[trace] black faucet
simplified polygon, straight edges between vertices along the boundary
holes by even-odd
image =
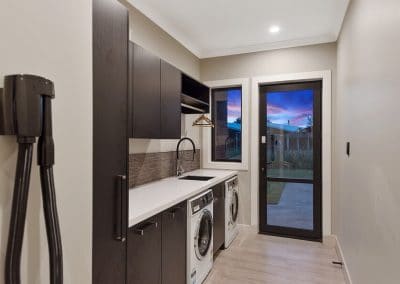
[[[194,161],[196,151],[195,146],[195,142],[194,144],[193,140],[188,137],[183,137],[185,138],[182,138],[178,141],[176,151],[176,158],[177,164],[176,162],[177,167],[176,168],[176,173],[178,177],[184,173],[184,170],[180,163],[179,154],[179,148],[181,143],[185,140],[186,140],[190,141],[193,147],[193,154],[192,161]]]

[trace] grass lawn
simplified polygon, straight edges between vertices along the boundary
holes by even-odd
[[[268,169],[267,171],[268,177],[273,177],[292,178],[296,178],[313,179],[313,170],[303,169]],[[282,182],[267,182],[267,204],[275,205],[279,204],[281,196],[283,192],[286,183]]]
[[[278,169],[267,169],[267,173],[268,177],[290,178],[294,178],[311,179],[313,178],[313,170],[311,169],[295,169],[285,168],[282,168]]]

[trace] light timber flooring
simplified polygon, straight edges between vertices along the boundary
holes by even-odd
[[[345,280],[343,272],[339,265],[332,265],[332,261],[337,261],[338,259],[335,248],[335,242],[333,238],[325,238],[323,243],[312,242],[257,234],[256,228],[247,226],[240,226],[240,232],[238,236],[227,250],[222,250],[215,259],[213,268],[204,284],[216,284],[227,283],[231,284],[242,283],[298,284],[345,284]]]

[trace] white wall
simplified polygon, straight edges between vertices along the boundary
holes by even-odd
[[[325,44],[308,46],[245,54],[213,58],[205,59],[201,60],[201,80],[206,81],[240,78],[249,78],[257,76],[268,76],[280,74],[309,72],[312,71],[331,70],[333,86],[335,86],[336,74],[336,43]],[[239,216],[239,222],[247,224],[251,224],[251,190],[250,186],[251,180],[251,167],[249,171],[241,171],[239,175],[240,195],[241,204]],[[335,91],[333,87],[332,94],[333,101],[335,101]],[[257,115],[255,112],[250,115]],[[252,134],[250,129],[250,136]]]
[[[194,78],[199,79],[200,75],[200,60],[176,40],[158,26],[134,7],[125,2],[123,3],[129,8],[130,26],[130,40],[138,44],[176,67]],[[175,151],[177,140],[132,139],[130,140],[130,153],[162,152],[171,151]],[[197,148],[201,148],[201,134],[199,127],[192,127],[192,123],[199,115],[182,115],[182,135],[187,136],[193,139]],[[181,149],[191,149],[191,144],[184,142]]]
[[[53,101],[53,118],[56,153],[56,163],[54,171],[64,256],[64,283],[91,283],[92,181],[92,48],[91,44],[92,34],[92,16],[91,1],[87,0],[60,1],[42,0],[35,1],[25,0],[18,1],[10,0],[1,0],[0,5],[0,87],[3,87],[3,76],[7,74],[20,73],[29,73],[42,75],[55,82],[56,97]],[[43,218],[40,186],[35,153],[34,158],[24,243],[22,262],[22,283],[42,284],[49,283],[47,242]],[[13,189],[17,147],[16,138],[0,136],[0,268],[1,272],[0,283],[4,281],[3,272]]]
[[[344,24],[338,44],[338,85],[335,112],[336,123],[335,140],[337,151],[334,163],[335,196],[334,203],[334,231],[337,235],[354,284],[370,284],[381,283],[390,284],[399,283],[400,275],[399,265],[400,245],[400,180],[399,167],[400,149],[399,145],[400,137],[399,111],[400,99],[400,4],[398,0],[352,0]],[[345,154],[345,141],[351,141],[351,155],[349,159]]]

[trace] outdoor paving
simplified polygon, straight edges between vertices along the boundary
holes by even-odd
[[[312,230],[313,228],[313,184],[287,183],[284,188],[279,203],[275,205],[269,204],[267,206],[267,219],[268,225],[272,225],[286,227],[305,229]]]

